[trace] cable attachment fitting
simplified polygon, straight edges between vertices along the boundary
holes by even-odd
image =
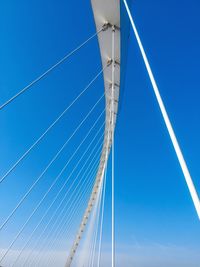
[[[109,28],[111,28],[113,31],[120,30],[120,27],[116,26],[117,25],[113,25],[109,22],[105,22],[102,27],[102,31],[105,31]]]
[[[121,66],[120,65],[120,61],[119,60],[115,60],[115,65]]]
[[[113,60],[109,58],[107,62],[107,67],[108,67],[112,64]]]
[[[114,83],[114,88],[117,87],[119,88],[121,86],[117,83]],[[109,85],[110,90],[112,88],[113,84],[111,82]]]
[[[102,27],[102,31],[105,31],[111,26],[109,22],[105,22]]]

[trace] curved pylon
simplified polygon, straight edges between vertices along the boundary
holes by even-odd
[[[104,71],[104,79],[105,93],[106,111],[105,122],[104,141],[100,161],[98,169],[94,186],[86,209],[73,244],[68,257],[65,267],[70,267],[88,221],[91,212],[97,197],[104,175],[105,170],[107,163],[110,150],[112,144],[113,130],[114,132],[117,117],[119,97],[120,83],[120,14],[120,0],[91,0],[92,7],[97,30],[103,26],[101,25],[107,25],[106,29],[98,36],[101,57],[103,66],[108,65],[108,66]],[[112,53],[112,32],[115,31],[115,38],[114,53]],[[114,67],[114,79],[112,79],[112,73]],[[114,54],[116,58],[112,59],[112,54]],[[112,89],[114,89],[114,95]]]

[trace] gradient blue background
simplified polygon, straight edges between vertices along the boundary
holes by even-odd
[[[158,267],[200,267],[200,224],[158,107],[150,82],[135,39],[131,30],[129,43],[125,85],[121,105],[120,113],[116,130],[115,148],[116,176],[116,248],[117,266]],[[132,13],[170,117],[196,186],[200,195],[200,169],[199,164],[200,142],[200,128],[199,124],[200,110],[200,74],[200,32],[199,1],[174,1],[142,0],[132,2]],[[0,98],[2,103],[94,32],[95,28],[89,1],[13,1],[0,2]],[[0,174],[2,175],[47,127],[66,106],[66,105],[101,68],[97,39],[93,40],[84,50],[72,58],[7,108],[0,113]],[[31,155],[0,187],[0,208],[2,221],[29,186],[51,157],[64,141],[66,137],[103,92],[103,79],[99,80],[94,88],[51,133]],[[28,216],[29,210],[46,189],[47,183],[42,184],[2,235],[0,244],[1,248],[6,247],[22,223],[22,219]],[[104,247],[105,259],[110,249],[110,181],[107,191],[106,219],[104,237]],[[47,176],[49,184],[55,172],[59,170],[74,147],[74,142],[65,154]],[[104,103],[97,109],[102,110]],[[28,230],[35,224],[34,220]],[[15,247],[21,246],[20,241]]]

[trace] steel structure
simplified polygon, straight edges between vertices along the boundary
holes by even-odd
[[[80,225],[75,239],[69,254],[65,267],[70,267],[78,247],[87,223],[101,185],[105,170],[110,150],[112,145],[118,110],[119,95],[120,89],[120,49],[121,45],[120,34],[120,0],[110,0],[110,1],[104,0],[91,0],[92,7],[97,30],[103,26],[101,25],[107,25],[107,30],[102,32],[98,37],[99,44],[102,63],[103,67],[107,64],[110,66],[104,70],[104,75],[105,97],[106,107],[105,126],[104,141],[99,165],[94,186],[86,209]]]

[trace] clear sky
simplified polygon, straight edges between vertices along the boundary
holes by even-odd
[[[126,77],[116,131],[115,157],[116,167],[116,250],[117,266],[156,267],[200,267],[200,224],[158,107],[142,58],[132,31],[130,31]],[[200,112],[200,74],[200,36],[199,31],[200,19],[199,15],[200,3],[196,0],[186,1],[132,0],[132,13],[167,109],[199,194],[200,194],[200,167],[199,163],[200,145],[200,128],[199,124]],[[8,99],[68,52],[96,31],[89,1],[49,1],[1,0],[0,5],[0,104]],[[41,134],[83,88],[101,69],[101,64],[97,40],[93,39],[85,48],[18,99],[11,105],[0,113],[0,175],[2,176],[6,171]],[[2,223],[25,192],[94,104],[103,92],[103,80],[101,77],[92,88],[60,122],[20,166],[0,186],[0,222]],[[103,109],[105,101],[102,101],[90,118],[53,167],[49,170],[44,179],[4,230],[0,234],[0,249],[6,248],[19,230],[48,187]],[[52,199],[88,145],[89,139],[79,152],[56,187],[12,249],[19,250]],[[104,266],[110,265],[110,180],[107,189],[103,244]],[[102,118],[90,136],[94,136],[103,121]],[[12,251],[6,262],[10,264],[14,251]],[[44,222],[36,234],[41,233]],[[107,177],[111,177],[109,168]]]

